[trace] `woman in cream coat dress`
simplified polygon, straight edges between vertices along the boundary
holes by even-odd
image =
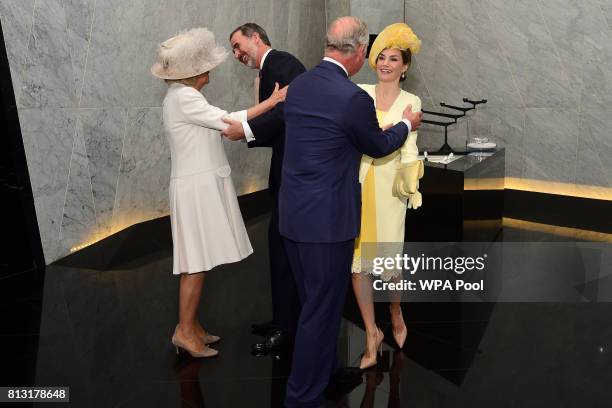
[[[376,364],[376,357],[384,336],[375,321],[370,277],[361,269],[362,257],[366,260],[371,257],[370,249],[375,250],[371,245],[363,247],[361,243],[397,243],[399,248],[404,241],[405,219],[407,206],[417,208],[420,204],[420,193],[414,191],[409,194],[402,188],[396,189],[398,180],[412,177],[422,169],[422,163],[418,161],[417,132],[411,132],[403,146],[393,153],[377,160],[364,155],[361,161],[359,179],[362,184],[362,212],[360,236],[356,239],[352,270],[354,291],[366,329],[366,348],[360,363],[362,370]],[[420,42],[409,27],[403,23],[397,23],[385,28],[376,39],[370,52],[369,64],[376,71],[379,81],[377,85],[359,85],[374,99],[379,125],[384,128],[401,120],[403,111],[407,105],[412,105],[413,111],[421,111],[421,100],[416,96],[400,89],[400,82],[405,79],[405,73],[410,66],[411,55],[419,51]],[[400,349],[403,346],[407,333],[401,310],[399,301],[392,301],[390,307],[393,329],[393,336]],[[384,280],[398,279],[399,274],[384,272],[381,277]]]
[[[157,53],[157,60],[151,69],[152,74],[167,81],[169,86],[163,105],[163,124],[171,150],[170,213],[173,243],[173,274],[180,275],[179,306],[179,321],[171,340],[178,352],[180,347],[195,357],[211,357],[219,353],[207,345],[218,341],[219,337],[207,333],[200,324],[197,314],[205,273],[218,265],[242,260],[253,252],[240,211],[231,177],[231,170],[223,146],[221,131],[228,126],[221,119],[227,117],[243,122],[271,109],[279,102],[284,100],[286,89],[278,91],[278,87],[269,99],[247,110],[229,113],[208,103],[200,91],[209,81],[209,71],[221,63],[227,56],[225,49],[216,44],[212,33],[204,28],[197,28],[182,33],[160,44]]]

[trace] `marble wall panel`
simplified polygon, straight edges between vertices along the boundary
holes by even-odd
[[[413,58],[411,65],[408,70],[406,76],[406,80],[401,85],[402,89],[418,96],[421,100],[422,108],[432,108],[436,105],[430,93],[423,73],[419,61],[419,57],[418,55]]]
[[[132,22],[139,21],[139,17],[145,13],[146,4],[142,1],[105,0],[96,2],[95,14],[90,37],[85,76],[80,106],[89,108],[116,107],[127,107],[129,103],[132,76],[131,72],[132,62],[139,48],[145,45],[136,41],[139,25]],[[147,58],[150,62],[153,57]]]
[[[428,108],[437,107],[440,101],[439,97],[434,98],[433,92],[430,92],[429,87],[435,85],[431,81],[431,73],[434,71],[436,50],[434,40],[441,25],[440,21],[441,15],[438,2],[418,0],[407,0],[405,3],[405,22],[411,27],[422,43],[420,53],[414,56],[412,65],[408,72],[407,79],[404,84],[403,88],[421,97],[423,107]]]
[[[609,17],[610,3],[603,0],[571,1],[551,0],[504,2],[497,0],[474,2],[467,0],[405,0],[406,21],[423,41],[422,51],[416,58],[415,70],[409,73],[405,88],[421,96],[424,107],[436,107],[441,99],[451,103],[464,96],[488,98],[489,104],[478,109],[470,119],[467,136],[474,134],[487,135],[500,145],[506,147],[506,172],[508,176],[603,186],[608,185],[610,171],[601,156],[608,154],[609,124],[607,119],[612,111],[612,59]],[[441,132],[424,125],[420,132],[419,146],[427,148],[441,141]],[[452,144],[461,137],[458,128],[450,130]]]
[[[525,153],[523,144],[525,135],[525,110],[521,108],[517,108],[498,106],[491,104],[487,104],[478,108],[478,112],[473,116],[475,120],[471,128],[470,137],[478,136],[487,137],[497,143],[499,147],[504,147],[506,151],[505,164],[507,177],[521,178],[525,167],[524,158]]]
[[[583,66],[586,50],[584,44],[586,34],[590,32],[599,32],[607,30],[607,24],[597,4],[592,1],[585,1],[568,3],[567,1],[555,0],[539,0],[539,5],[546,25],[550,32],[560,58],[560,67],[567,75],[572,93],[578,97],[584,84]]]
[[[66,18],[66,36],[70,52],[74,73],[74,79],[76,82],[76,89],[77,97],[80,98],[80,93],[82,89],[87,56],[96,0],[63,0],[63,5]]]
[[[295,52],[295,50],[288,50],[288,43],[289,33],[292,28],[289,25],[289,16],[291,4],[290,2],[279,0],[273,0],[271,9],[269,11],[269,18],[266,22],[266,30],[273,47],[282,50],[286,50],[290,52]],[[286,24],[280,24],[280,22],[286,22]]]
[[[148,0],[136,18],[130,21],[130,31],[131,35],[130,42],[139,46],[130,48],[130,54],[126,62],[129,71],[128,78],[129,84],[128,107],[145,107],[160,106],[166,90],[166,84],[161,80],[153,76],[150,71],[150,67],[154,63],[156,49],[158,44],[175,35],[180,31],[191,28],[187,23],[188,19],[185,11],[186,1],[182,0],[169,1],[159,0]]]
[[[457,52],[454,46],[449,30],[441,28],[432,40],[424,43],[423,49],[419,56],[419,62],[423,62],[422,67],[424,68],[423,73],[428,89],[435,104],[442,101],[451,104],[458,104],[465,95],[472,94],[472,84],[466,79],[459,61]],[[426,60],[428,55],[432,57]]]
[[[224,145],[225,149],[232,172],[232,178],[236,191],[238,195],[247,194],[268,188],[269,162],[271,155],[271,149],[267,148],[248,148],[246,144],[241,142],[232,142],[225,140]]]
[[[608,29],[612,29],[612,3],[609,2],[609,0],[594,0],[593,2],[597,5],[602,15],[606,20],[608,27]]]
[[[242,100],[250,105],[253,101],[253,80],[257,75],[257,71],[240,64],[228,54],[228,59],[220,65],[215,76],[215,82],[210,84],[209,89],[206,90],[208,97],[218,105],[230,110],[238,108],[233,104],[233,100]],[[240,25],[251,21],[259,24],[266,30],[270,30],[267,20],[262,20],[263,11],[269,8],[270,0],[258,2],[243,0],[230,5],[220,0],[216,0],[216,4],[210,25],[211,29],[220,43],[230,52],[231,48],[229,41],[229,33]]]
[[[502,49],[494,36],[482,35],[495,30],[489,16],[480,4],[467,0],[458,0],[456,1],[445,1],[441,10],[442,18],[446,26],[450,27],[449,33],[457,58],[458,63],[461,67],[463,72],[461,77],[457,78],[457,82],[465,82],[465,85],[461,87],[465,95],[473,99],[479,99],[486,97],[492,104],[515,107],[524,106],[506,59],[500,57]]]
[[[33,24],[28,46],[28,58],[24,67],[22,91],[20,95],[19,105],[25,108],[40,107],[62,108],[78,106],[80,89],[83,76],[82,66],[87,50],[85,41],[78,42],[80,32],[68,28],[68,17],[76,20],[81,19],[88,21],[91,17],[91,7],[85,7],[79,2],[69,2],[65,4],[59,0],[50,0],[35,3]]]
[[[60,232],[60,247],[63,253],[70,253],[71,249],[90,241],[97,235],[95,208],[93,197],[91,180],[88,163],[88,159],[82,134],[77,132],[74,140],[65,200]]]
[[[168,144],[164,135],[161,119],[161,108],[136,108],[128,110],[127,123],[127,128],[124,140],[122,158],[113,214],[113,233],[130,225],[162,216],[168,214],[168,188],[170,177],[170,153]]]
[[[343,16],[351,15],[351,0],[326,0],[326,26],[328,26],[336,19]]]
[[[167,85],[149,74],[156,46],[180,30],[197,26],[206,26],[214,32],[219,42],[229,49],[228,33],[243,22],[256,21],[267,30],[274,47],[292,52],[308,66],[314,66],[321,57],[326,21],[325,1],[242,0],[231,2],[220,0],[106,0],[78,0],[20,1],[0,0],[0,12],[20,114],[41,233],[47,262],[51,262],[67,253],[70,248],[92,236],[99,237],[134,223],[166,214],[170,156],[161,125],[161,105]],[[258,71],[247,68],[230,57],[211,74],[211,83],[203,92],[210,102],[230,111],[247,108],[254,104],[254,81]],[[267,187],[270,149],[247,149],[243,143],[228,143],[226,147],[234,172],[233,177],[238,193],[252,192]]]
[[[406,22],[421,40],[422,44],[420,53],[414,56],[415,65],[410,69],[407,82],[412,80],[413,76],[420,77],[414,90],[422,98],[423,106],[428,108],[437,107],[440,101],[451,103],[459,102],[461,97],[473,94],[474,80],[466,76],[472,71],[460,69],[461,58],[466,59],[460,52],[462,48],[456,48],[466,41],[456,42],[462,38],[455,32],[455,27],[451,27],[447,21],[449,14],[444,12],[448,2],[430,2],[419,0],[412,0],[405,3],[405,10]]]
[[[7,54],[10,62],[10,67],[11,75],[16,101],[20,101],[20,96],[23,84],[23,68],[27,61],[28,45],[33,22],[34,0],[25,0],[21,2],[20,7],[15,7],[15,3],[10,0],[0,0],[0,17]]]
[[[612,118],[610,118],[609,112],[598,110],[598,112],[592,111],[582,113],[580,117],[580,124],[576,171],[576,183],[580,184],[593,186],[612,187],[612,165],[609,159],[612,154],[612,142],[608,131],[601,131],[604,129],[612,129]]]
[[[572,110],[548,109],[534,109],[526,109],[524,145],[525,153],[525,162],[524,177],[530,179],[557,181],[573,184],[575,180],[579,130],[579,116],[577,112]]]
[[[33,192],[39,228],[46,262],[50,262],[56,259],[62,254],[59,244],[59,237],[69,171],[69,167],[77,121],[77,112],[73,109],[21,109],[19,115],[24,146],[28,163],[28,169]]]
[[[394,23],[404,21],[404,4],[403,0],[351,0],[350,9],[351,15],[358,17],[366,22],[370,33],[379,33],[388,25]]]
[[[325,9],[325,0],[306,1],[302,0],[296,0],[290,4],[288,23],[289,30],[287,47],[305,65],[307,69],[311,68],[318,64],[323,57],[323,49],[326,30]]]
[[[612,161],[608,158],[612,156],[612,138],[610,138],[610,130],[612,126],[612,73],[609,68],[612,64],[612,33],[608,30],[585,32],[584,51],[584,82],[581,92],[580,136],[578,147],[576,178],[576,183],[597,186],[612,187]]]
[[[509,63],[512,72],[522,97],[528,108],[570,108],[576,106],[576,98],[572,91],[567,74],[564,70],[560,69],[561,63],[560,57],[549,30],[544,21],[539,7],[531,1],[519,0],[511,4],[496,0],[487,0],[483,4],[490,16],[493,24],[497,29],[492,32],[497,38]]]
[[[95,212],[98,234],[104,235],[110,232],[112,224],[112,216],[114,204],[123,144],[123,138],[126,129],[127,109],[121,108],[110,108],[106,109],[80,109],[77,132],[84,141],[91,181],[91,187],[95,204]]]

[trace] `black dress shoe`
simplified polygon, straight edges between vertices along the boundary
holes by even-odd
[[[265,355],[271,352],[276,351],[282,350],[290,347],[291,340],[287,334],[280,330],[276,330],[268,334],[270,335],[265,338],[264,342],[252,344],[252,350],[253,354],[260,355]]]
[[[268,322],[260,323],[256,323],[252,324],[252,333],[256,335],[265,336],[266,336],[271,332],[278,329],[273,320]]]
[[[345,367],[340,369],[335,373],[332,376],[329,383],[324,392],[324,396],[329,400],[338,401],[344,396],[352,391],[363,382],[363,370],[357,367]]]

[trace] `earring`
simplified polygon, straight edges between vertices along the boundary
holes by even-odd
[[[402,72],[401,77],[400,76],[401,80],[405,80],[406,79],[406,75],[405,72]]]

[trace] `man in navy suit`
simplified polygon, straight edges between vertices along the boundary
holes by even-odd
[[[280,227],[296,282],[302,307],[297,329],[291,373],[288,380],[285,407],[312,407],[321,405],[323,392],[339,366],[336,354],[337,339],[346,292],[349,282],[354,243],[360,227],[361,195],[358,173],[361,155],[366,154],[376,158],[390,154],[404,143],[410,130],[420,127],[421,113],[413,113],[410,105],[404,112],[402,121],[384,132],[379,128],[373,102],[366,92],[347,79],[359,71],[365,59],[368,36],[366,24],[354,17],[342,17],[332,23],[327,32],[325,58],[313,69],[297,77],[289,88],[285,106],[286,142],[279,202],[280,210]]]
[[[269,227],[268,238],[272,293],[272,322],[253,325],[254,333],[266,335],[264,342],[253,344],[253,351],[258,354],[264,354],[292,343],[299,314],[299,301],[294,279],[290,269],[290,265],[278,227],[278,193],[281,181],[281,172],[285,141],[285,128],[283,110],[283,103],[278,103],[274,109],[256,118],[242,123],[229,119],[225,120],[230,126],[222,133],[231,140],[247,139],[248,148],[261,147],[273,148],[269,176],[269,190],[273,197],[274,204]],[[236,59],[251,68],[259,69],[259,102],[267,99],[272,93],[277,82],[281,88],[287,85],[296,77],[306,71],[303,64],[295,57],[289,53],[272,49],[267,35],[263,28],[254,23],[246,23],[235,29],[230,35],[230,42]]]

